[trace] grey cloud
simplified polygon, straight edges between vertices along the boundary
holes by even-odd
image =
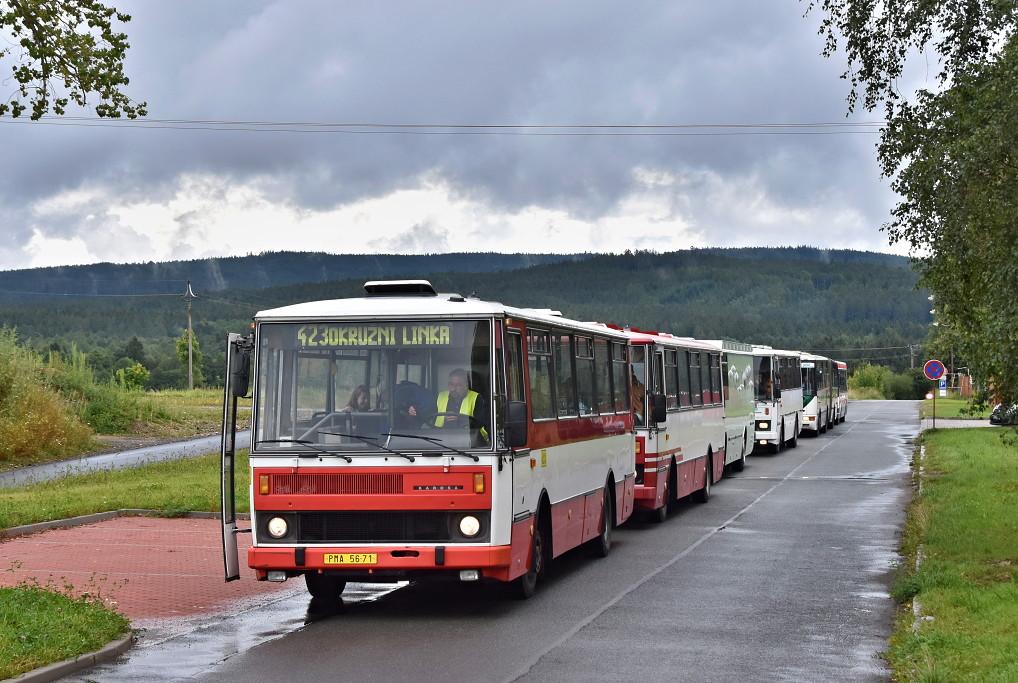
[[[135,0],[115,3],[135,17],[129,26],[131,93],[150,102],[151,117],[268,120],[507,123],[842,121],[845,90],[840,63],[822,60],[814,19],[803,21],[801,4],[739,1],[655,3],[461,3],[333,3],[326,0],[151,3]],[[17,205],[90,183],[107,187],[123,199],[168,197],[182,173],[208,173],[238,181],[257,181],[278,200],[319,209],[416,185],[422,174],[438,173],[458,194],[487,202],[495,210],[513,210],[532,204],[564,209],[581,218],[595,218],[611,210],[634,187],[633,168],[645,167],[680,173],[755,176],[771,200],[782,206],[862,211],[875,226],[886,216],[888,192],[877,183],[871,136],[568,137],[351,135],[83,129],[0,124],[4,147],[19,161],[19,173],[0,186],[0,202]],[[675,197],[709,241],[719,243],[750,238],[697,198]],[[8,249],[24,242],[27,232],[15,230],[6,237]]]
[[[419,223],[391,238],[385,238],[371,241],[371,245],[379,252],[398,253],[435,253],[448,251],[450,247],[448,231],[426,223]],[[471,249],[462,247],[458,250],[467,251]]]

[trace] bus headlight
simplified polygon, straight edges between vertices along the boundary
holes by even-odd
[[[288,525],[285,519],[281,517],[272,517],[267,524],[267,531],[272,538],[279,539],[285,537],[288,531]]]
[[[467,537],[474,537],[480,532],[481,524],[477,517],[470,515],[466,515],[459,521],[459,529],[462,534]]]

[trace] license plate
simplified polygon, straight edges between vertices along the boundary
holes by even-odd
[[[329,565],[372,565],[377,564],[377,553],[326,553],[324,556],[324,564]]]

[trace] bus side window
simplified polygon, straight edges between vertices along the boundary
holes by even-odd
[[[710,361],[708,352],[700,351],[700,365],[702,400],[703,405],[708,405],[713,402],[711,396]]]
[[[511,401],[526,402],[526,397],[524,391],[523,382],[522,337],[518,332],[510,332],[506,338],[506,382],[507,400]]]
[[[677,364],[679,403],[680,407],[690,407],[691,403],[690,396],[689,351],[683,350],[678,352]]]
[[[611,342],[612,373],[612,391],[614,408],[616,413],[626,412],[630,411],[630,384],[629,371],[627,367],[627,346],[617,342]]]
[[[536,420],[555,417],[554,399],[551,366],[551,352],[549,334],[543,331],[532,331],[528,337],[528,356],[530,387],[530,394],[532,398],[532,418]]]
[[[700,365],[700,356],[698,352],[692,351],[688,353],[689,359],[690,392],[693,406],[701,406],[703,402],[702,399],[701,382]]]

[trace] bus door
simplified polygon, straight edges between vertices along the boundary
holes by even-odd
[[[250,529],[237,529],[236,521],[235,486],[236,428],[238,398],[248,396],[250,381],[251,356],[253,349],[253,338],[230,332],[228,338],[224,387],[223,416],[221,447],[221,523],[225,581],[240,579],[240,569],[236,534],[250,531]]]

